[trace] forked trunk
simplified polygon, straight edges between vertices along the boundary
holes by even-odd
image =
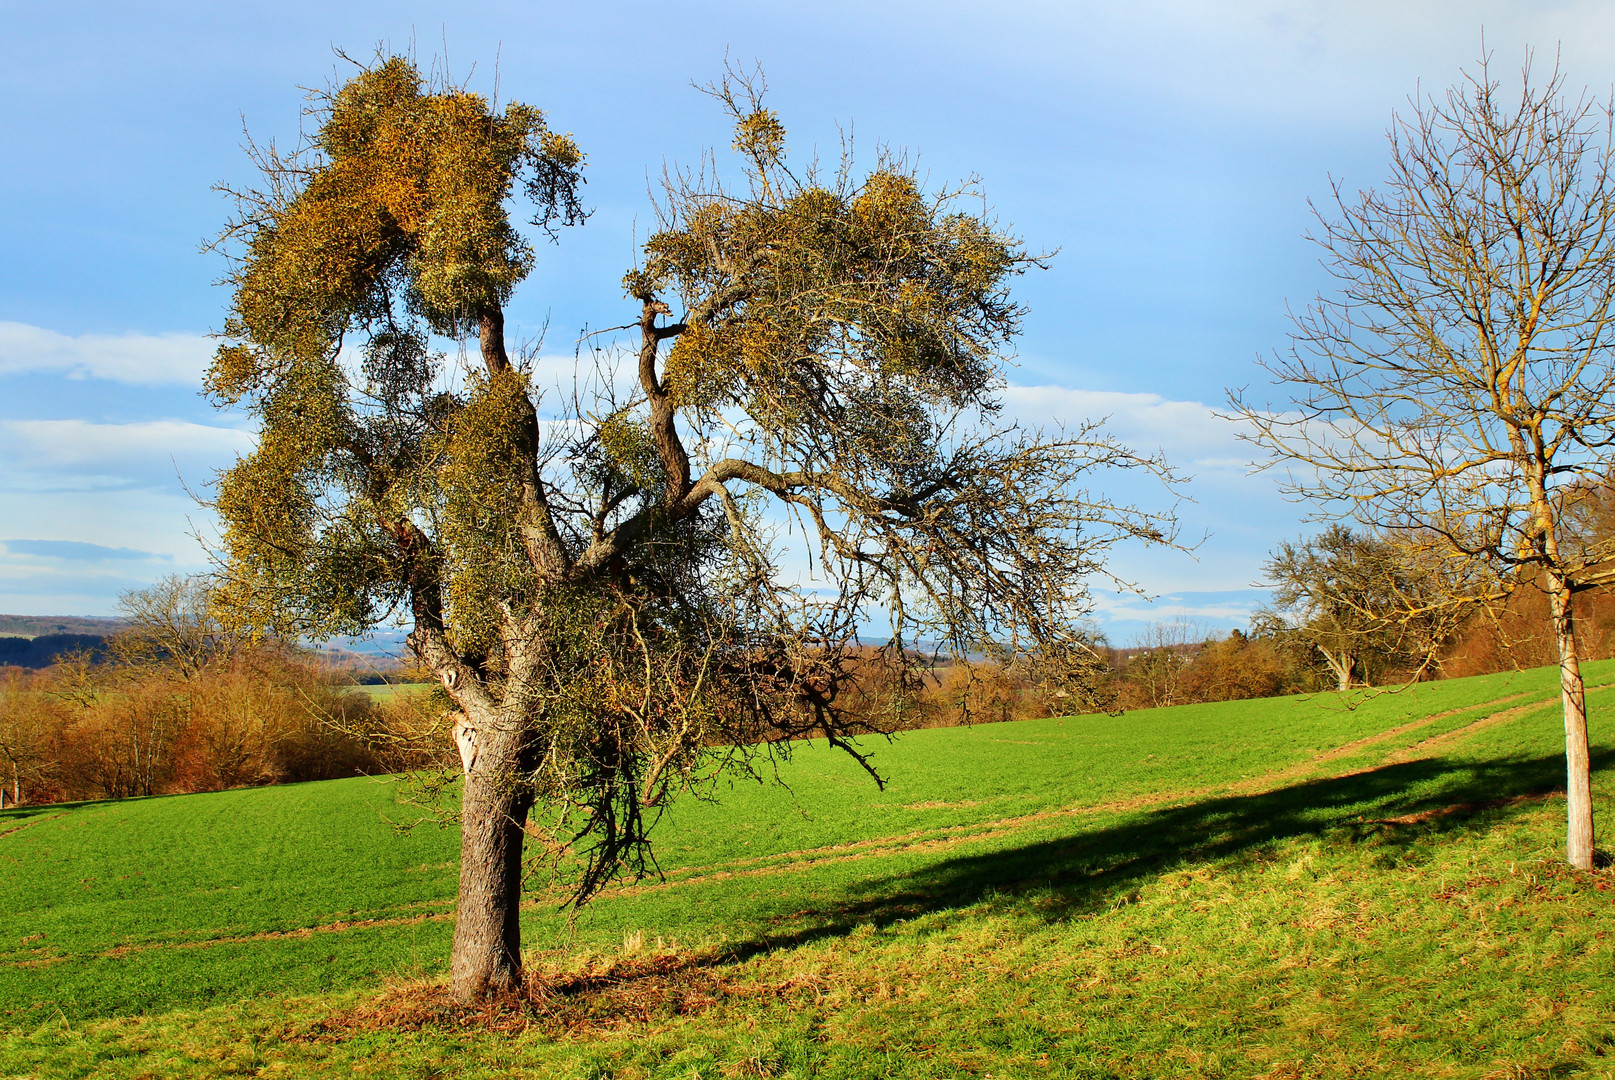
[[[1583,678],[1580,671],[1570,590],[1564,582],[1554,580],[1551,587],[1552,610],[1559,653],[1567,767],[1567,861],[1573,866],[1587,871],[1593,868],[1594,846],[1594,827],[1590,777],[1590,754]]]
[[[520,783],[520,734],[475,720],[458,725],[456,732],[466,767],[462,800],[462,847],[457,916],[451,963],[452,993],[457,1000],[468,1002],[518,991],[521,985],[520,910],[524,826],[532,802],[525,784]]]
[[[1349,651],[1332,652],[1319,645],[1319,650],[1337,680],[1337,691],[1344,693],[1352,687],[1352,676],[1356,667],[1356,655]]]

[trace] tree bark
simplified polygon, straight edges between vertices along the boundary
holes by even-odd
[[[468,719],[455,731],[467,764],[462,797],[462,850],[456,925],[451,962],[452,996],[466,1003],[521,990],[520,908],[524,827],[532,801],[528,787],[519,782],[522,739],[519,729],[498,723],[498,718],[467,713]]]
[[[1594,855],[1594,826],[1590,776],[1590,752],[1584,687],[1576,641],[1571,589],[1565,581],[1555,578],[1550,584],[1552,613],[1559,652],[1567,769],[1567,861],[1577,869],[1592,870]]]
[[[1352,687],[1352,674],[1356,665],[1355,656],[1349,652],[1332,653],[1318,644],[1317,649],[1324,657],[1328,666],[1336,676],[1337,682],[1337,691],[1344,693]]]

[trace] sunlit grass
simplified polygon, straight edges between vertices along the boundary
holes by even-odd
[[[38,1075],[220,1075],[266,1065],[303,1074],[494,1075],[519,1065],[555,1075],[1231,1075],[1316,1076],[1412,1070],[1427,1075],[1596,1075],[1610,1044],[1613,906],[1603,881],[1558,869],[1563,803],[1540,798],[1562,780],[1552,671],[1432,684],[1345,710],[1335,698],[1287,699],[913,733],[877,751],[885,792],[824,746],[804,746],[781,771],[790,789],[743,783],[679,807],[661,834],[667,878],[605,896],[573,924],[541,898],[527,916],[534,968],[554,973],[619,969],[621,987],[565,1014],[589,1018],[574,1035],[538,1019],[514,1036],[452,1025],[328,1024],[332,1015],[387,1008],[375,986],[426,986],[446,961],[458,837],[433,825],[395,835],[391,787],[363,780],[74,807],[1,817],[0,873],[0,994],[11,1030],[0,1057]],[[1610,765],[1615,693],[1592,695],[1597,763]],[[658,955],[674,966],[642,964],[647,997],[634,998],[636,963]]]

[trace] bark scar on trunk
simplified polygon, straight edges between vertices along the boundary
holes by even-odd
[[[460,713],[454,721],[453,736],[459,752],[464,772],[469,775],[477,759],[478,753],[478,730],[472,726],[464,713]]]

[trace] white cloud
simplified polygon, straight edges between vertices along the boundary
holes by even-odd
[[[1061,423],[1068,428],[1089,420],[1107,419],[1103,430],[1140,453],[1162,452],[1172,467],[1189,478],[1176,509],[1182,542],[1195,548],[1192,554],[1129,543],[1113,548],[1107,563],[1111,572],[1161,598],[1154,602],[1132,595],[1096,596],[1098,621],[1109,628],[1126,627],[1183,615],[1239,625],[1260,595],[1249,590],[1272,546],[1279,540],[1314,530],[1304,520],[1313,507],[1285,499],[1272,472],[1252,473],[1248,463],[1261,456],[1258,448],[1239,439],[1243,426],[1220,415],[1221,409],[1198,401],[1175,400],[1158,393],[1099,391],[1047,385],[1005,389],[1005,417],[1033,427]],[[1160,486],[1138,473],[1113,472],[1096,479],[1107,495],[1148,508],[1165,509],[1173,502]],[[1198,598],[1189,604],[1171,601],[1172,594]]]
[[[1098,391],[1045,385],[1008,387],[1003,395],[1007,415],[1031,426],[1062,424],[1069,429],[1085,421],[1106,419],[1104,430],[1140,452],[1164,451],[1173,467],[1190,472],[1216,471],[1243,475],[1254,456],[1253,449],[1238,438],[1244,427],[1221,416],[1211,407],[1196,401],[1171,400],[1157,393]]]
[[[68,552],[81,545],[150,553],[149,559],[81,559],[41,556],[51,548],[50,541],[34,541],[34,545],[0,542],[0,611],[25,614],[113,614],[120,592],[149,584],[166,573],[199,571],[207,566],[206,554],[193,532],[214,536],[213,517],[182,492],[169,471],[169,490],[135,487],[94,490],[19,491],[0,486],[0,520],[13,535],[52,538]]]
[[[1539,73],[1551,67],[1558,47],[1575,85],[1606,86],[1615,70],[1615,7],[1597,0],[1521,3],[1516,0],[1148,0],[1122,4],[1089,1],[1033,4],[1005,18],[977,7],[978,32],[970,42],[995,42],[1022,63],[1134,98],[1164,97],[1193,112],[1219,111],[1305,123],[1370,117],[1379,124],[1419,86],[1438,93],[1478,60],[1483,43],[1495,56],[1494,74],[1514,77],[1530,45],[1536,49]]]
[[[181,491],[185,485],[199,488],[212,481],[215,470],[231,465],[237,453],[251,449],[253,437],[249,431],[169,419],[110,425],[75,419],[0,421],[0,458],[8,464],[0,479],[0,490],[28,494],[37,499],[50,493],[95,492],[122,489]]]
[[[1152,393],[1115,393],[1056,386],[1008,387],[1005,417],[1033,425],[1067,424],[1109,416],[1108,431],[1142,451],[1163,450],[1175,466],[1196,476],[1186,492],[1195,500],[1178,506],[1186,538],[1212,531],[1213,539],[1194,556],[1128,544],[1114,550],[1111,565],[1118,574],[1166,597],[1154,605],[1135,598],[1098,597],[1100,621],[1117,627],[1183,614],[1239,624],[1248,605],[1242,596],[1213,596],[1207,591],[1248,589],[1274,539],[1300,532],[1298,508],[1281,500],[1270,476],[1245,474],[1248,447],[1237,441],[1235,425],[1218,417],[1211,406]],[[0,517],[12,535],[139,549],[182,568],[200,564],[203,554],[190,534],[193,527],[212,530],[212,516],[187,496],[181,480],[200,490],[254,440],[251,430],[168,419],[114,425],[79,419],[0,421],[0,459],[8,464],[0,483]],[[132,579],[118,565],[43,568],[32,558],[27,569],[8,557],[0,568],[0,609],[46,609],[59,598],[62,610],[110,610],[95,597],[112,597]],[[1167,507],[1171,497],[1139,475],[1123,473],[1097,478],[1108,494],[1149,507]],[[547,382],[570,378],[572,359],[545,357],[538,367]]]
[[[80,562],[120,562],[161,560],[172,561],[172,557],[125,547],[113,547],[81,541],[71,540],[11,539],[0,541],[0,554],[28,559]]]
[[[195,534],[213,535],[216,527],[210,512],[185,491],[186,484],[204,490],[215,469],[230,464],[236,453],[251,448],[251,432],[169,419],[115,425],[66,419],[0,421],[0,522],[11,536],[35,539],[0,541],[0,610],[22,613],[109,614],[122,590],[147,584],[163,573],[191,571],[206,564],[206,555]]]
[[[0,421],[0,447],[24,461],[55,469],[124,464],[158,459],[211,457],[226,465],[235,453],[251,448],[252,433],[238,428],[213,426],[175,420],[145,421],[121,424],[106,424],[74,419]]]
[[[1096,590],[1094,598],[1096,616],[1107,626],[1121,624],[1143,624],[1181,619],[1196,619],[1223,625],[1245,625],[1252,611],[1268,598],[1262,589],[1252,588],[1245,590],[1225,590],[1203,593],[1188,592],[1162,596],[1150,601],[1135,595]]]
[[[35,373],[55,373],[78,379],[93,378],[132,384],[199,384],[217,343],[205,335],[187,333],[145,334],[131,332],[117,335],[91,334],[72,336],[22,323],[0,321],[0,375]]]

